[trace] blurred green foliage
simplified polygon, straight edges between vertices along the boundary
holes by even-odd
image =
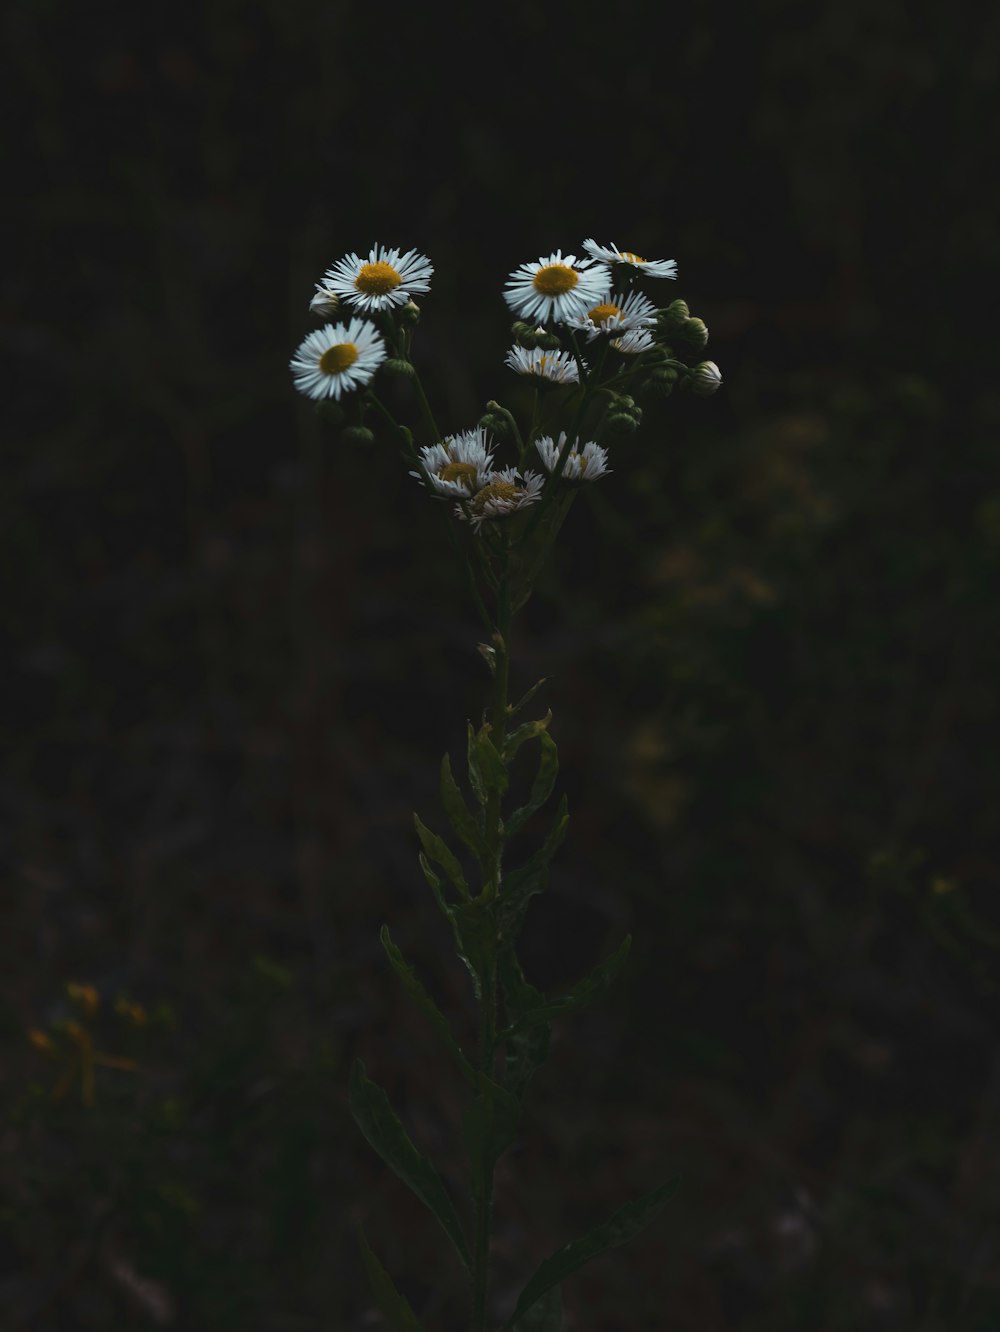
[[[490,397],[515,407],[500,284],[515,264],[591,235],[679,261],[678,291],[706,321],[726,386],[715,399],[649,405],[642,434],[616,448],[613,474],[576,511],[514,647],[514,691],[543,675],[575,824],[546,897],[532,904],[525,939],[528,978],[559,990],[631,930],[633,959],[609,1011],[563,1027],[519,1151],[497,1184],[497,1298],[511,1300],[533,1262],[668,1169],[685,1175],[670,1221],[565,1285],[569,1325],[594,1332],[991,1332],[1000,1322],[1000,1060],[997,1049],[996,588],[1000,541],[994,341],[972,337],[999,243],[979,136],[995,115],[996,14],[970,25],[889,1],[671,14],[669,42],[647,42],[643,27],[518,0],[487,43],[420,9],[385,19],[344,7],[212,0],[187,14],[161,4],[100,19],[20,0],[2,18],[18,113],[8,262],[0,279],[5,347],[16,370],[4,399],[4,653],[9,672],[0,790],[5,822],[0,1302],[16,1332],[171,1326],[267,1332],[368,1326],[370,1307],[351,1230],[359,1222],[430,1327],[447,1328],[450,1293],[422,1218],[371,1157],[346,1114],[345,1061],[361,1052],[446,1174],[457,1112],[451,1075],[388,973],[376,934],[385,919],[460,1033],[465,993],[414,865],[409,810],[433,808],[441,748],[458,752],[485,699],[476,623],[431,507],[385,443],[347,451],[292,391],[286,363],[306,328],[311,285],[338,254],[376,241],[423,248],[438,268],[415,346],[447,429],[471,427]],[[55,1100],[56,1066],[26,1035],[74,1018],[66,982],[94,985],[102,1001],[93,1046],[138,1068],[95,1067],[94,1105],[75,1087]],[[112,1007],[117,993],[175,1013],[174,1028],[132,1032]]]

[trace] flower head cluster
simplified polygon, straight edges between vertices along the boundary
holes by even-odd
[[[470,499],[489,483],[493,454],[484,431],[479,427],[421,449],[419,456],[421,471],[411,471],[411,475],[422,481],[426,477],[432,488],[440,494]]]
[[[486,476],[485,483],[472,497],[468,505],[456,505],[455,514],[462,519],[469,518],[474,528],[478,530],[486,519],[498,519],[506,517],[535,502],[540,498],[544,479],[540,474],[527,470],[509,467],[492,471]]]
[[[606,266],[587,259],[579,260],[572,254],[563,256],[560,249],[534,263],[523,264],[508,276],[504,297],[510,309],[523,318],[545,321],[564,321],[580,315],[603,298],[610,286]]]
[[[329,324],[307,335],[290,362],[296,388],[313,399],[340,398],[342,394],[368,383],[387,354],[383,340],[372,324],[355,317],[349,323]]]
[[[414,250],[403,253],[398,249],[374,245],[365,261],[353,252],[336,262],[327,272],[324,290],[329,292],[361,310],[368,312],[382,311],[405,305],[415,293],[426,293],[429,289],[433,266],[427,258]]]
[[[608,457],[607,451],[592,440],[581,445],[578,437],[570,446],[564,459],[561,475],[564,479],[575,482],[596,480],[610,472],[607,465]],[[568,435],[563,431],[556,442],[549,436],[540,437],[535,445],[547,472],[551,475],[556,472],[559,460],[567,445]]]

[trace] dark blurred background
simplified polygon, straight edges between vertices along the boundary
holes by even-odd
[[[414,1135],[454,1182],[462,1090],[390,974],[376,937],[383,920],[466,1036],[470,995],[417,866],[411,810],[440,827],[436,767],[486,701],[478,628],[438,518],[387,441],[351,451],[293,391],[287,361],[309,328],[312,287],[335,258],[378,242],[423,250],[437,266],[415,350],[445,429],[473,426],[490,396],[518,406],[501,285],[515,265],[592,237],[679,263],[675,294],[707,321],[724,391],[648,407],[644,431],[613,451],[613,474],[576,506],[514,644],[515,688],[543,676],[575,824],[524,938],[528,976],[558,993],[633,932],[630,968],[604,1005],[562,1025],[496,1199],[496,1322],[540,1257],[677,1170],[682,1188],[653,1229],[565,1282],[568,1327],[584,1332],[994,1332],[1000,1325],[1000,1053],[997,1042],[998,846],[994,697],[1000,657],[992,595],[1000,557],[996,340],[976,328],[997,266],[998,18],[887,1],[599,11],[514,2],[494,17],[271,1],[118,7],[104,19],[48,0],[12,0],[2,20],[9,81],[6,260],[0,280],[6,362],[3,504],[4,808],[0,1325],[26,1332],[156,1328],[283,1332],[375,1326],[353,1239],[359,1223],[431,1330],[461,1327],[460,1277],[423,1212],[362,1142],[345,1108],[346,1067],[356,1054],[388,1089]]]

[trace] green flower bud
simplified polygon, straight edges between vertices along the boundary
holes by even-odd
[[[651,372],[651,376],[654,380],[670,384],[676,383],[679,377],[679,373],[675,367],[670,365],[654,367]]]
[[[681,334],[688,343],[700,349],[707,344],[709,334],[707,326],[702,319],[694,317],[687,320],[681,330]]]
[[[507,438],[510,434],[509,422],[502,414],[488,411],[480,418],[478,425],[483,429],[499,439]]]
[[[615,413],[606,418],[605,429],[607,433],[613,436],[622,436],[634,433],[638,428],[639,422],[634,414],[626,413]]]
[[[318,418],[327,424],[335,426],[341,425],[345,418],[345,412],[338,402],[332,399],[324,399],[316,402],[315,411]]]
[[[413,327],[419,322],[420,316],[420,307],[411,299],[399,310],[398,315],[399,323],[403,326]]]
[[[555,334],[547,332],[542,328],[536,328],[533,334],[535,342],[535,346],[543,350],[558,350],[561,346],[561,339]]]
[[[374,433],[367,427],[356,425],[343,430],[341,437],[344,443],[355,445],[369,445],[374,442]]]
[[[690,317],[690,311],[686,301],[679,299],[674,301],[664,309],[660,310],[657,316],[657,322],[662,329],[671,331],[682,327]]]
[[[390,358],[385,361],[383,368],[386,372],[408,378],[413,378],[416,372],[414,367],[411,362],[403,358]]]
[[[722,382],[722,376],[717,365],[711,361],[703,361],[694,367],[690,381],[692,392],[702,396],[710,396],[717,392]]]
[[[654,375],[644,382],[640,391],[645,397],[656,398],[666,398],[671,394],[674,388],[674,382],[658,375]]]

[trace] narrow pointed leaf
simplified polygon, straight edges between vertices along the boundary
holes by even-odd
[[[351,1071],[349,1087],[349,1106],[355,1121],[368,1142],[394,1172],[431,1211],[453,1243],[467,1269],[470,1264],[469,1253],[453,1203],[441,1179],[430,1160],[419,1152],[407,1134],[382,1088],[367,1078],[363,1063],[356,1059]]]
[[[405,1297],[400,1293],[389,1275],[369,1246],[363,1231],[358,1229],[358,1239],[363,1263],[372,1293],[392,1332],[424,1332]]]
[[[541,745],[541,752],[538,771],[527,803],[516,810],[506,822],[504,835],[506,840],[512,838],[545,802],[551,794],[558,772],[558,753],[556,744],[546,730],[538,734]]]
[[[469,810],[453,775],[449,755],[445,754],[442,759],[441,772],[441,792],[442,802],[450,823],[456,834],[480,861],[486,853],[482,834],[475,818]]]
[[[541,677],[514,705],[508,705],[508,711],[510,715],[514,715],[524,707],[531,699],[538,690],[546,681],[547,677]]]
[[[552,719],[552,713],[550,708],[544,718],[531,722],[524,723],[511,732],[507,737],[504,746],[503,753],[504,761],[510,763],[522,745],[528,740],[534,738],[547,729]]]
[[[513,948],[507,948],[498,957],[498,970],[503,989],[505,1010],[512,1025],[496,1037],[496,1046],[506,1045],[507,1086],[519,1100],[532,1075],[548,1058],[551,1028],[544,1020],[519,1026],[518,1021],[525,1013],[542,1008],[545,1003],[545,995],[525,980]]]
[[[415,827],[425,853],[429,860],[439,865],[445,872],[451,882],[464,899],[468,899],[470,895],[459,861],[441,837],[433,833],[423,824],[418,815],[414,814]]]
[[[522,1292],[514,1312],[503,1326],[503,1332],[515,1325],[552,1288],[594,1256],[608,1249],[625,1243],[650,1222],[677,1187],[676,1177],[660,1187],[618,1210],[608,1221],[589,1232],[585,1237],[567,1244],[543,1261]]]
[[[452,930],[457,955],[466,967],[472,979],[476,999],[481,999],[482,990],[479,973],[472,960],[467,953],[459,921],[456,915],[458,908],[451,905],[445,899],[440,880],[427,865],[425,858],[421,855],[421,862],[435,897],[438,907],[447,920]]]
[[[413,967],[407,964],[399,948],[393,943],[387,926],[383,926],[380,932],[380,939],[390,963],[413,1000],[438,1031],[462,1074],[472,1087],[478,1087],[479,1075],[465,1057],[454,1038],[447,1019],[418,978]]]
[[[611,956],[597,966],[572,989],[568,995],[557,999],[542,1000],[538,1005],[524,1008],[507,1029],[498,1035],[498,1041],[505,1040],[531,1026],[538,1024],[546,1024],[553,1018],[577,1011],[590,1004],[605,993],[624,965],[631,945],[631,935],[626,935],[623,941]]]
[[[463,1115],[463,1128],[466,1147],[473,1166],[473,1192],[479,1197],[482,1165],[491,1169],[516,1136],[520,1118],[520,1104],[511,1092],[484,1077],[481,1092]]]
[[[513,1332],[565,1332],[565,1318],[561,1290],[558,1285],[551,1288],[539,1298],[514,1326]]]
[[[521,926],[530,897],[543,890],[546,882],[550,861],[564,838],[568,827],[567,800],[565,795],[560,804],[555,823],[544,845],[522,866],[504,879],[501,893],[496,905],[500,938],[506,943],[513,943]]]
[[[502,759],[492,742],[489,724],[485,724],[478,732],[474,732],[470,723],[468,738],[468,757],[470,781],[480,803],[485,806],[491,794],[503,794],[507,789],[508,775]]]

